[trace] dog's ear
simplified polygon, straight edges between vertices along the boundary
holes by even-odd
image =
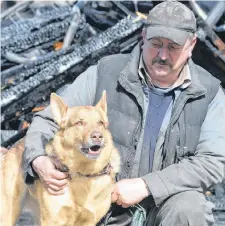
[[[107,111],[107,102],[106,95],[106,91],[104,90],[102,94],[102,96],[98,103],[97,102],[96,107],[100,109],[101,111],[102,113],[103,111],[103,118],[105,123],[105,127],[108,127],[109,122],[108,124]]]
[[[65,126],[66,115],[68,107],[59,96],[54,93],[52,93],[50,97],[50,104],[52,112],[54,119],[60,127],[64,128]]]
[[[97,102],[96,107],[100,108],[107,116],[107,102],[106,95],[106,91],[104,90],[102,94],[102,96],[98,103]]]

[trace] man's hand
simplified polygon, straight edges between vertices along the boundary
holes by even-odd
[[[56,169],[55,165],[52,162],[49,157],[45,156],[40,156],[33,160],[32,165],[32,166],[35,171],[39,176],[40,179],[49,193],[53,195],[60,195],[64,194],[64,188],[66,187],[69,180],[69,176],[68,173],[61,172],[57,170]]]
[[[138,203],[148,196],[149,196],[149,192],[143,179],[139,178],[134,178],[136,179],[124,179],[116,183],[113,191],[111,196],[112,202],[116,202],[118,204],[116,205],[120,205],[124,208],[128,208],[128,207]]]

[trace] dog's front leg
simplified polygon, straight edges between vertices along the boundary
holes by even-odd
[[[96,215],[91,211],[83,207],[81,207],[77,206],[76,211],[76,221],[74,225],[75,226],[96,226],[97,222],[96,221]]]
[[[76,217],[76,207],[72,200],[73,200],[69,187],[67,187],[64,194],[63,195],[55,196],[48,193],[46,189],[41,186],[41,181],[39,184],[38,198],[40,207],[40,215],[41,226],[74,226],[75,221]]]

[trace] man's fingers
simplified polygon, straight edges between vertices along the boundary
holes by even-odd
[[[124,204],[122,204],[123,209],[124,208],[126,208],[130,207],[130,205]]]
[[[119,199],[119,197],[118,193],[114,192],[111,194],[111,202],[114,203]]]
[[[49,188],[56,192],[58,192],[64,190],[64,188],[67,186],[62,187],[59,187],[52,184],[49,184],[48,187]]]
[[[117,205],[122,205],[123,204],[121,200],[120,202],[119,198],[116,202]]]
[[[69,180],[67,179],[58,180],[56,179],[51,179],[50,184],[51,184],[60,188],[68,186],[67,185]]]
[[[66,192],[64,190],[56,191],[55,191],[52,189],[51,188],[47,188],[47,191],[52,195],[56,195],[56,196],[64,194]]]
[[[69,174],[64,172],[59,172],[61,171],[55,170],[53,169],[51,173],[51,177],[57,180],[61,180],[65,179],[69,177]]]

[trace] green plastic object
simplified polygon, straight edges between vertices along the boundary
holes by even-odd
[[[146,220],[146,212],[144,208],[138,204],[137,204],[132,207],[136,207],[136,209],[133,215],[133,220],[132,218],[131,226],[143,226]]]

